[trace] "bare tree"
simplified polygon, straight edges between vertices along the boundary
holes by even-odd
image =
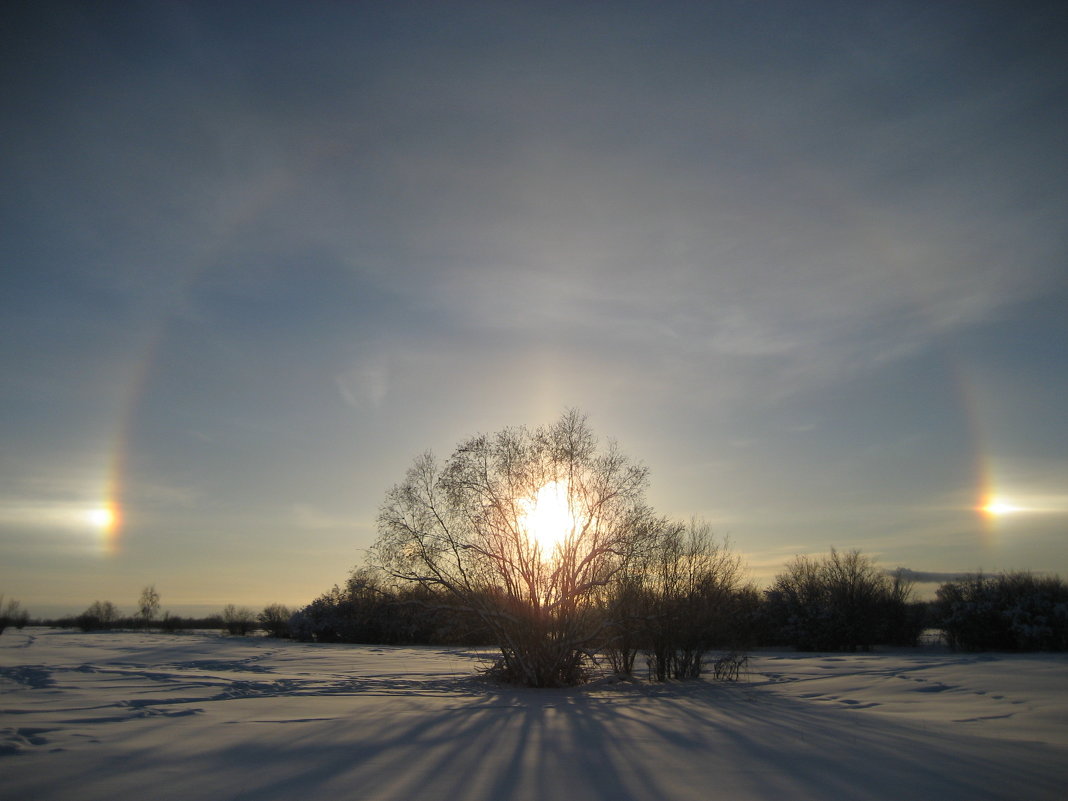
[[[644,624],[651,673],[657,680],[695,678],[701,675],[703,655],[711,648],[737,645],[736,616],[737,599],[743,587],[743,573],[740,557],[733,553],[727,540],[717,541],[709,524],[693,519],[689,524],[665,523],[652,551],[644,573],[646,618]]]
[[[148,585],[142,591],[138,605],[138,617],[143,627],[147,628],[155,618],[160,608],[160,595],[156,590],[154,585]]]
[[[503,676],[531,686],[557,686],[580,682],[585,655],[606,626],[595,602],[598,591],[610,583],[642,547],[649,513],[643,503],[648,471],[623,456],[613,443],[601,449],[584,416],[571,410],[552,425],[532,430],[518,428],[474,437],[459,446],[443,465],[427,453],[416,460],[403,481],[389,491],[378,516],[379,537],[372,551],[372,561],[394,579],[422,585],[478,616],[500,646]]]
[[[102,601],[96,600],[75,620],[83,631],[91,631],[99,629],[109,629],[119,622],[120,612],[111,601]]]
[[[9,598],[5,604],[4,600],[4,596],[0,593],[0,635],[9,626],[14,626],[18,629],[22,629],[29,621],[29,612],[21,607],[21,603],[17,600]]]
[[[233,604],[228,604],[223,610],[221,615],[225,630],[231,635],[244,636],[250,633],[256,627],[257,619],[253,611],[245,607],[237,607]]]
[[[911,584],[901,570],[889,575],[869,557],[856,550],[841,553],[832,547],[830,554],[821,558],[799,555],[786,566],[766,593],[769,613],[781,624],[781,635],[801,650],[869,650],[876,642],[901,641],[905,630],[911,627],[907,606],[911,593]]]
[[[258,615],[258,620],[262,628],[266,631],[268,636],[279,638],[290,638],[290,621],[293,613],[289,608],[281,604],[271,604],[264,608]]]

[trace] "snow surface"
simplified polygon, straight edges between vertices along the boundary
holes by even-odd
[[[857,655],[805,655],[763,651],[750,657],[748,672],[738,683],[601,681],[573,690],[528,690],[490,684],[476,675],[485,655],[459,649],[318,645],[204,634],[98,633],[28,629],[0,636],[0,797],[5,801],[72,800],[361,799],[583,799],[737,799],[872,799],[1063,799],[1068,797],[1068,658],[1064,655],[960,655],[932,648]]]

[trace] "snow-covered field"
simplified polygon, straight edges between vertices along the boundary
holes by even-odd
[[[764,651],[750,658],[749,673],[740,683],[600,683],[574,690],[529,690],[490,685],[475,676],[480,655],[463,650],[319,645],[197,634],[99,633],[25,629],[0,636],[0,796],[4,801],[71,800],[356,799],[548,799],[651,799],[777,799],[938,799],[1068,799],[1068,658],[1063,655],[963,655],[932,649],[861,655],[808,655]]]

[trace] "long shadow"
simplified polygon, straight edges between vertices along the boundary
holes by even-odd
[[[573,692],[498,690],[442,710],[425,710],[365,721],[368,736],[354,736],[351,727],[362,725],[358,717],[334,730],[337,743],[317,732],[302,741],[266,746],[251,740],[233,745],[220,755],[224,762],[283,766],[235,798],[273,799],[330,797],[344,787],[359,788],[373,799],[435,798],[516,800],[574,796],[592,801],[723,797],[813,799],[1005,799],[1023,787],[1029,799],[1060,799],[1068,772],[1062,750],[1030,744],[986,741],[966,737],[953,740],[884,719],[825,709],[758,691],[699,686],[674,692],[598,695]]]
[[[151,785],[153,799],[219,798],[276,801],[352,798],[387,800],[514,801],[576,797],[585,801],[728,798],[885,800],[894,799],[991,801],[1008,798],[1061,799],[1068,776],[1068,755],[1063,748],[953,734],[945,725],[931,729],[885,716],[822,706],[778,694],[772,682],[725,685],[701,681],[658,686],[627,684],[572,690],[529,690],[492,685],[467,677],[411,678],[385,675],[283,676],[272,682],[258,669],[247,680],[234,676],[229,662],[196,660],[174,670],[146,669],[144,677],[198,692],[124,702],[133,714],[163,705],[170,712],[135,725],[175,734],[174,748],[117,746],[79,764],[78,798],[87,801],[125,796]],[[52,793],[41,783],[27,798],[64,798],[61,781]],[[190,681],[194,674],[215,672],[200,686]],[[204,715],[182,714],[193,704],[203,705]]]

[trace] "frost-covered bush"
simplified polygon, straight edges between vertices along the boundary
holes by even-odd
[[[939,622],[947,642],[954,649],[973,651],[992,650],[1068,650],[1068,585],[1058,576],[1038,577],[1028,572],[1016,572],[994,576],[976,575],[943,584],[937,591]]]
[[[918,606],[909,603],[911,585],[900,571],[888,575],[869,558],[855,550],[842,554],[833,549],[828,556],[821,558],[799,555],[777,576],[773,585],[765,594],[765,609],[773,638],[790,643],[800,650],[868,650],[875,644],[916,644],[923,627],[923,619]]]

